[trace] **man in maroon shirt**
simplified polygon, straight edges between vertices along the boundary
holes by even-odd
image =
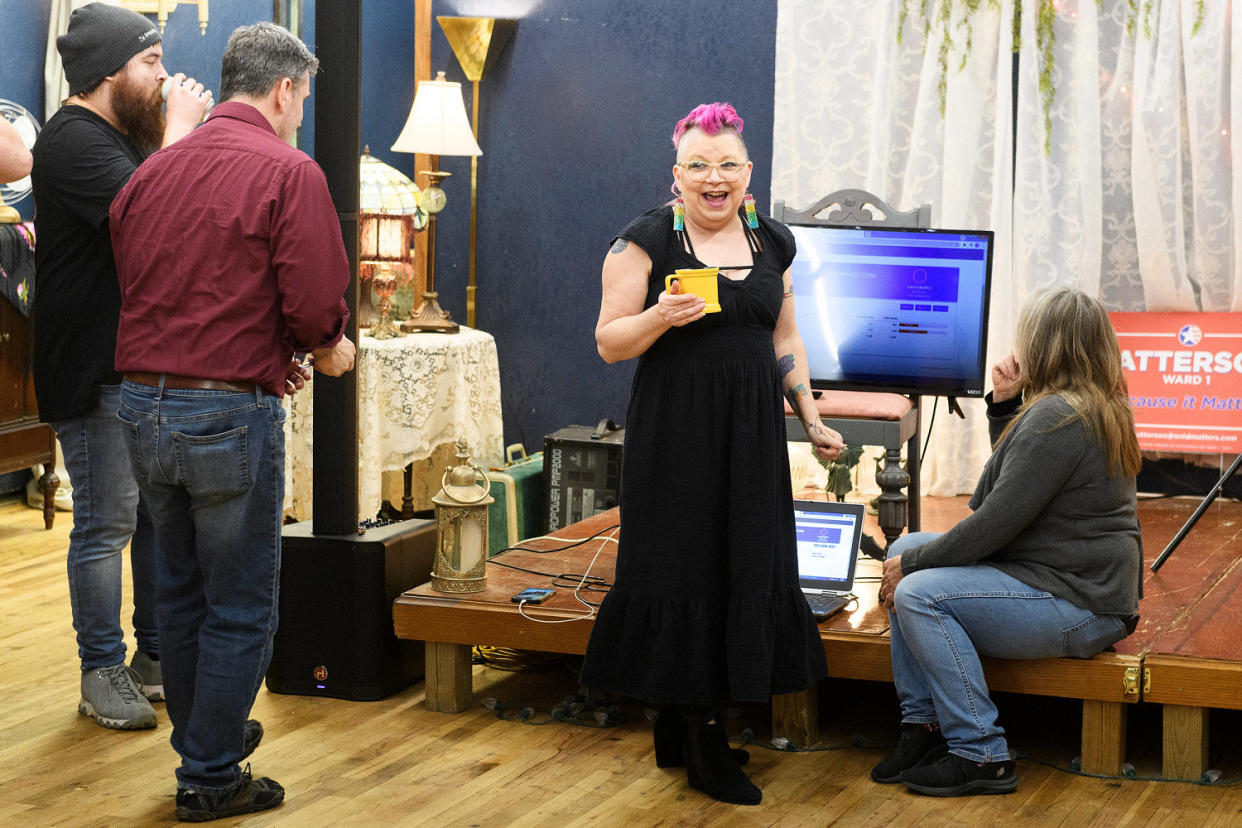
[[[123,373],[120,418],[131,435],[129,448],[139,486],[147,501],[159,544],[157,579],[165,695],[178,755],[176,811],[179,820],[200,821],[269,809],[283,801],[284,789],[270,778],[255,779],[238,765],[257,746],[262,727],[247,717],[270,660],[276,623],[284,460],[282,395],[304,380],[291,362],[294,352],[307,352],[315,370],[335,376],[353,368],[354,346],[344,334],[348,313],[342,297],[351,273],[323,171],[306,155],[291,146],[318,61],[296,37],[273,23],[260,23],[235,30],[223,54],[220,103],[204,125],[143,164],[114,200],[109,216],[122,300],[115,366]]]

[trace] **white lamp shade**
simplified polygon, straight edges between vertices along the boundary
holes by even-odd
[[[465,110],[460,83],[445,80],[441,71],[435,80],[424,80],[419,83],[410,114],[397,140],[391,147],[393,151],[442,156],[480,156],[482,152],[473,135]]]

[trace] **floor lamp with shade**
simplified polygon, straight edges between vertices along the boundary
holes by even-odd
[[[460,328],[439,305],[434,279],[436,259],[435,244],[437,217],[446,204],[446,196],[439,184],[451,174],[439,169],[439,157],[443,155],[476,157],[482,154],[466,116],[460,83],[445,80],[444,72],[438,72],[435,80],[424,80],[419,83],[410,114],[404,127],[391,149],[395,151],[429,155],[431,170],[420,171],[427,177],[428,185],[421,193],[420,206],[428,216],[427,283],[421,302],[401,325],[401,330],[456,333]]]
[[[471,122],[475,139],[479,139],[479,83],[512,35],[517,24],[517,20],[479,17],[437,16],[437,20],[441,27],[468,80],[472,81],[472,113]],[[478,161],[476,156],[471,163],[469,267],[466,300],[466,324],[471,327],[476,326],[476,256],[478,189]]]

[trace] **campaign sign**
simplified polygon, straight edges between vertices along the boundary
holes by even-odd
[[[1242,313],[1139,312],[1108,314],[1119,340],[1139,444],[1143,450],[1217,454],[1242,452]]]

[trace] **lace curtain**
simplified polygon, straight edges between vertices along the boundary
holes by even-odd
[[[1192,34],[1197,14],[1196,0],[1162,1],[1128,28],[1128,3],[1062,0],[1055,24],[1054,71],[1055,102],[1051,115],[1050,150],[1046,152],[1034,61],[1024,50],[1021,61],[1014,217],[1015,284],[1021,292],[1068,283],[1099,296],[1109,309],[1124,311],[1242,311],[1242,278],[1235,266],[1235,250],[1242,241],[1242,223],[1233,211],[1234,194],[1242,194],[1242,178],[1230,160],[1241,149],[1232,118],[1242,110],[1235,97],[1241,88],[1231,53],[1242,48],[1242,31],[1231,19],[1231,2],[1207,2],[1198,31]],[[1023,42],[1034,43],[1034,21],[1023,19]]]
[[[1234,197],[1242,197],[1242,174],[1230,161],[1242,148],[1233,119],[1242,116],[1242,66],[1231,59],[1242,52],[1242,21],[1233,22],[1230,2],[1208,2],[1196,33],[1197,0],[1156,1],[1151,14],[1132,21],[1127,1],[1060,0],[1056,8],[1052,82],[1056,93],[1047,134],[1039,88],[1035,2],[984,4],[973,15],[972,51],[960,72],[960,51],[950,56],[944,116],[939,111],[938,32],[924,38],[921,18],[908,18],[901,45],[895,36],[902,0],[781,0],[778,9],[772,197],[802,208],[832,190],[854,186],[876,193],[901,210],[929,202],[935,226],[993,229],[997,237],[990,311],[989,364],[1008,351],[1019,306],[1034,290],[1069,284],[1100,297],[1110,310],[1242,310],[1242,274],[1235,265],[1235,252],[1242,243],[1242,221],[1233,210]],[[989,451],[981,403],[967,407],[967,421],[938,417],[924,469],[924,492],[942,496],[971,491]],[[1020,14],[1022,50],[1015,84],[1010,29],[1014,13]],[[933,2],[927,14],[938,15],[941,2]],[[1017,88],[1015,135],[1012,91]],[[959,45],[964,32],[952,29]]]
[[[936,227],[996,230],[989,361],[1009,348],[1011,295],[1009,255],[1012,151],[1010,5],[996,13],[975,15],[972,53],[960,73],[955,60],[947,78],[944,116],[941,112],[936,61],[939,39],[924,40],[921,22],[907,21],[901,45],[895,36],[901,0],[843,0],[831,3],[785,0],[778,5],[772,200],[782,199],[791,207],[804,208],[833,190],[850,187],[871,191],[902,211],[928,202]],[[963,400],[967,420],[948,416],[942,400],[923,467],[923,493],[946,496],[971,491],[990,451],[983,403]]]

